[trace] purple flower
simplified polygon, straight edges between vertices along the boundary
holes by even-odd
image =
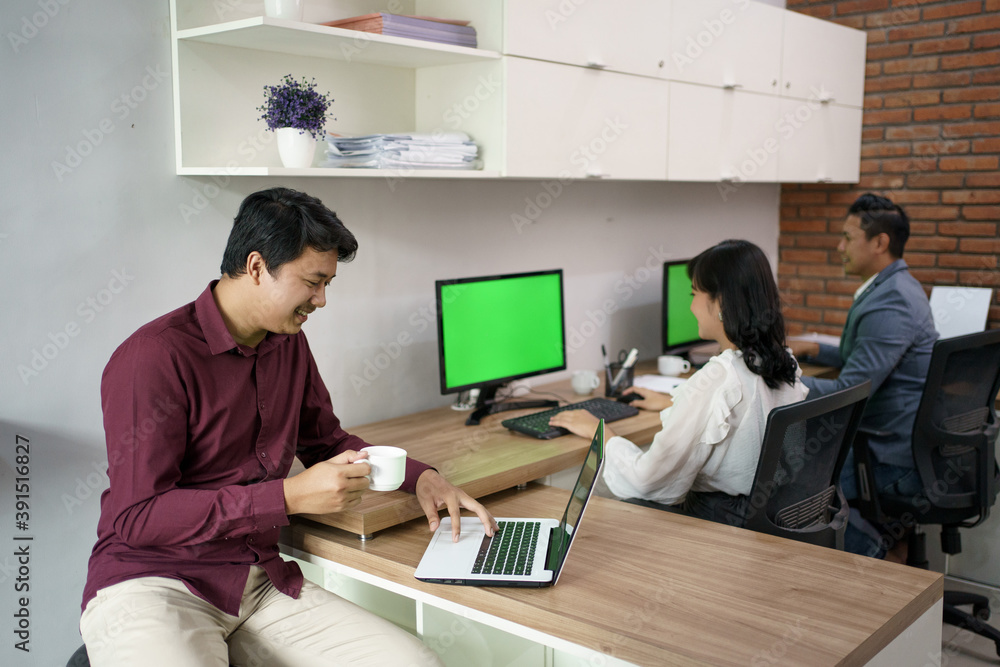
[[[270,130],[286,127],[296,128],[309,133],[318,140],[322,137],[328,109],[334,100],[328,94],[322,95],[316,91],[315,79],[310,82],[305,79],[296,82],[289,74],[284,76],[282,85],[264,86],[265,102],[258,110],[264,113],[259,119],[265,121]]]

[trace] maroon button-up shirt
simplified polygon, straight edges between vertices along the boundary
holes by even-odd
[[[307,467],[349,449],[360,450],[367,442],[342,430],[304,335],[268,335],[255,349],[237,344],[225,325],[213,297],[213,281],[197,300],[141,327],[114,352],[104,372],[101,388],[111,487],[102,494],[97,541],[90,560],[82,607],[104,587],[137,577],[158,576],[179,579],[195,594],[227,613],[236,615],[251,565],[261,565],[279,591],[297,598],[303,581],[298,565],[281,560],[277,546],[280,527],[289,523],[284,508],[283,482],[296,454]],[[403,489],[414,493],[417,477],[429,467],[409,459]]]

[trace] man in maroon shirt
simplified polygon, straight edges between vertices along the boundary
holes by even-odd
[[[93,665],[324,665],[341,664],[408,665],[439,664],[435,655],[409,634],[305,580],[296,564],[280,559],[277,544],[280,529],[294,513],[339,513],[359,503],[368,486],[369,465],[352,463],[367,456],[358,451],[368,443],[341,428],[301,327],[312,313],[326,304],[325,291],[336,274],[338,263],[354,258],[357,240],[319,200],[294,190],[275,188],[250,195],[242,202],[224,253],[221,279],[210,284],[197,300],[141,327],[115,351],[102,377],[102,398],[111,484],[101,497],[101,515],[84,593],[81,630]],[[462,507],[476,512],[491,535],[496,523],[480,504],[423,463],[408,459],[403,489],[416,494],[434,531],[441,506],[457,517]],[[287,478],[296,454],[307,470]]]

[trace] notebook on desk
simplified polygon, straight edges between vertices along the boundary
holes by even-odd
[[[495,518],[501,529],[491,538],[485,535],[485,529],[478,517],[462,517],[460,541],[453,543],[450,517],[445,517],[434,534],[415,572],[415,578],[428,582],[461,585],[537,587],[551,586],[557,582],[601,470],[603,462],[604,422],[601,419],[561,520],[548,519]]]

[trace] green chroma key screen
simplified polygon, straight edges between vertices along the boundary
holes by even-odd
[[[562,284],[562,270],[436,282],[442,391],[447,393],[494,382],[561,370],[565,368]]]
[[[697,321],[690,309],[692,301],[692,283],[687,274],[687,261],[682,262],[669,262],[664,265],[663,314],[663,337],[664,351],[671,347],[700,341]]]

